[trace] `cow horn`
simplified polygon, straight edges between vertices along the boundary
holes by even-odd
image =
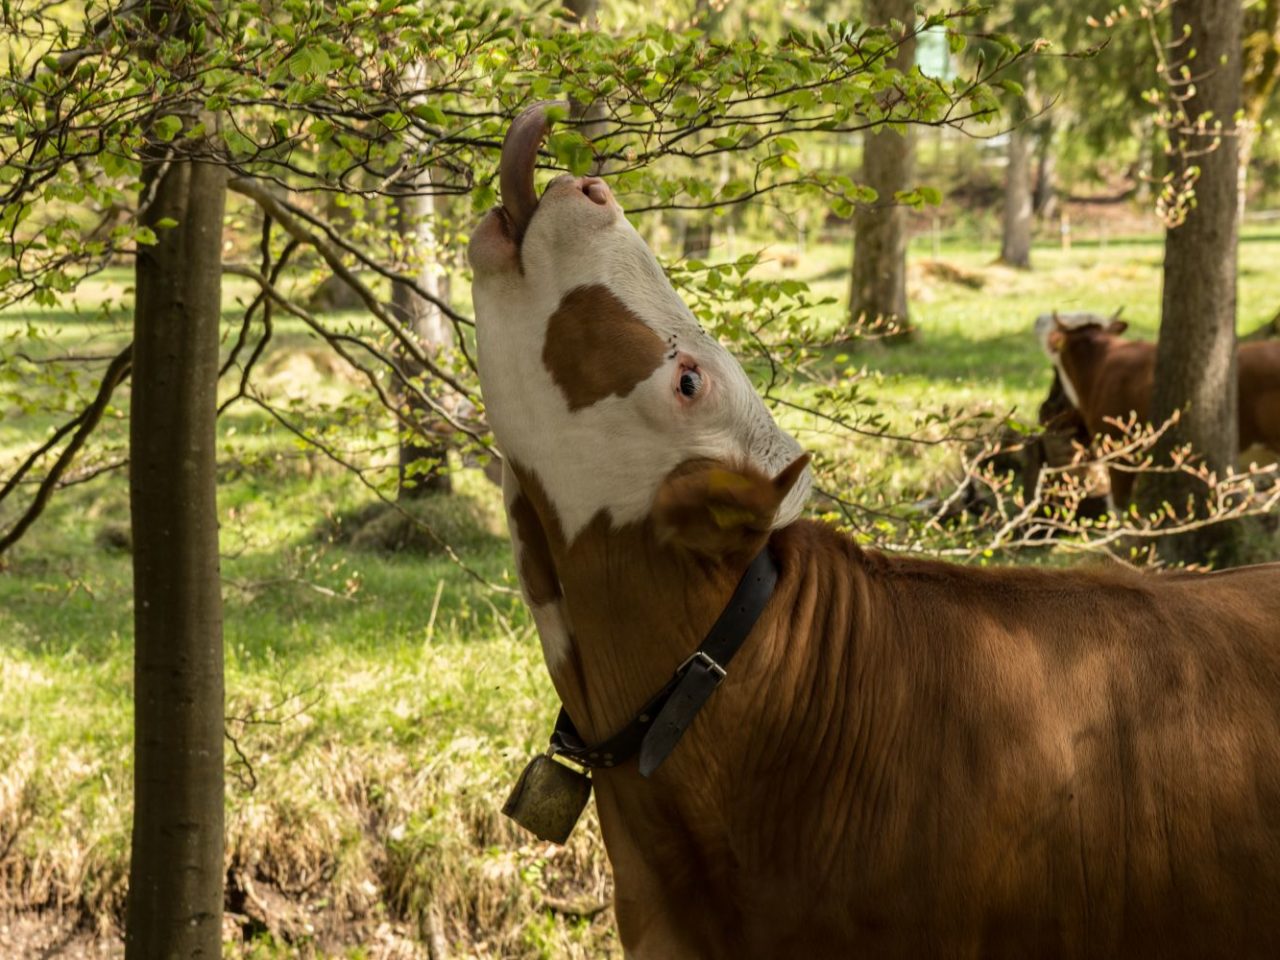
[[[547,107],[564,105],[556,101],[543,101],[526,108],[512,123],[503,142],[500,164],[500,185],[502,204],[512,225],[515,241],[520,242],[537,206],[538,201],[534,188],[534,171],[538,151],[550,127]]]

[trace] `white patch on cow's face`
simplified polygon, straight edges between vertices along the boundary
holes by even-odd
[[[1090,313],[1072,313],[1064,314],[1055,313],[1038,315],[1035,324],[1035,333],[1043,351],[1053,364],[1057,372],[1064,391],[1074,407],[1080,408],[1079,396],[1075,385],[1067,374],[1062,364],[1060,353],[1050,346],[1049,337],[1058,324],[1070,328],[1092,324],[1105,323],[1105,319]]]
[[[777,426],[736,359],[706,332],[672,288],[657,261],[610,194],[602,204],[598,181],[561,177],[549,184],[527,229],[520,252],[521,269],[477,252],[485,226],[478,228],[472,242],[479,369],[487,416],[504,455],[536,474],[559,519],[566,541],[571,541],[600,511],[607,511],[614,526],[635,522],[646,516],[660,482],[680,463],[698,457],[751,465],[772,476],[802,453],[800,445]],[[661,358],[652,372],[624,391],[573,404],[544,360],[551,317],[574,291],[603,288],[661,341]],[[779,509],[774,525],[786,525],[799,515],[810,484],[806,473]],[[702,376],[701,389],[693,400],[680,396],[680,372],[693,363]],[[579,344],[561,342],[555,349],[572,352]]]

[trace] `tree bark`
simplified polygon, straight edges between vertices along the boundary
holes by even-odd
[[[855,236],[849,307],[850,328],[855,331],[859,324],[881,320],[893,323],[899,331],[885,340],[889,342],[913,340],[916,332],[910,325],[906,289],[906,209],[894,201],[895,193],[906,189],[913,174],[914,156],[914,135],[909,127],[903,134],[891,131],[867,132],[864,137],[862,181],[876,191],[878,199],[874,205],[858,207],[854,217]],[[882,24],[894,19],[909,25],[915,21],[914,4],[901,0],[868,0],[869,22]],[[910,70],[914,63],[916,42],[913,37],[903,42],[889,64],[902,71]]]
[[[424,193],[431,186],[428,178],[423,182],[409,186],[397,200],[396,227],[411,260],[420,263],[415,279],[423,288],[442,301],[449,302],[450,280],[436,236],[442,204],[440,198]],[[447,469],[448,441],[423,431],[401,441],[399,453],[399,497],[411,499],[434,493],[452,492],[452,481]],[[392,307],[397,317],[429,352],[437,353],[454,345],[454,332],[449,320],[433,303],[421,297],[406,283],[392,284]],[[438,422],[433,413],[410,393],[405,393],[405,402],[416,422],[427,426]],[[409,377],[421,377],[423,369],[402,351],[398,359],[402,373]],[[431,384],[423,383],[423,390],[431,389]]]
[[[575,15],[580,27],[594,29],[598,27],[598,16],[599,0],[564,0],[564,7]]]
[[[713,240],[713,227],[709,213],[700,215],[687,217],[683,225],[682,256],[687,259],[705,259],[709,254]]]
[[[590,102],[571,97],[569,104],[571,117],[579,121],[578,132],[589,141],[599,136],[604,130],[604,104],[598,101]],[[595,31],[599,29],[599,0],[564,0],[563,7],[573,14],[579,29]],[[591,173],[598,175],[603,173],[603,162],[598,158]]]
[[[1033,214],[1031,175],[1031,139],[1023,124],[1014,128],[1009,135],[1004,196],[1002,241],[1000,259],[1004,264],[1021,269],[1031,269],[1031,241]]]
[[[1037,169],[1032,199],[1034,215],[1044,221],[1053,219],[1058,209],[1056,182],[1056,153],[1053,148],[1054,132],[1053,123],[1046,118],[1036,144],[1037,160]]]
[[[313,313],[335,311],[352,311],[365,309],[358,292],[340,276],[331,273],[311,292],[306,304],[307,309]],[[326,192],[323,196],[321,214],[332,227],[343,233],[348,232],[354,223],[350,208],[338,202],[338,193]]]
[[[1212,125],[1205,132],[1175,131],[1171,159],[1175,181],[1188,165],[1198,165],[1202,173],[1195,185],[1195,202],[1184,223],[1166,231],[1162,308],[1151,419],[1158,425],[1179,410],[1182,419],[1157,443],[1156,463],[1166,462],[1172,448],[1188,443],[1207,466],[1220,474],[1233,466],[1237,456],[1236,313],[1238,218],[1237,138],[1224,135],[1216,149],[1205,152],[1214,139]],[[1172,37],[1189,30],[1187,42],[1176,50],[1195,49],[1195,88],[1185,113],[1193,121],[1207,113],[1229,130],[1241,105],[1241,6],[1237,0],[1185,0],[1172,6]],[[1164,538],[1158,545],[1161,556],[1170,561],[1230,560],[1239,529],[1237,524],[1220,524],[1181,536]],[[1144,475],[1138,483],[1139,502],[1150,512],[1167,501],[1181,511],[1190,498],[1203,513],[1205,489],[1200,482],[1182,472]]]
[[[152,158],[145,167],[143,195],[155,193],[141,220],[155,230],[158,242],[137,252],[130,444],[130,468],[135,610],[135,722],[134,807],[125,955],[131,960],[178,957],[220,958],[223,902],[223,785],[224,681],[215,471],[216,463],[215,422],[220,310],[222,230],[226,179],[225,168],[178,158],[165,165]],[[166,229],[157,224],[168,217],[178,224]]]

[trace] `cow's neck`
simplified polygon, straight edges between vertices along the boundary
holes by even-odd
[[[569,545],[557,551],[556,560],[571,637],[571,654],[562,664],[552,665],[553,680],[580,732],[590,742],[599,742],[628,723],[640,707],[669,679],[676,668],[699,646],[727,602],[751,557],[745,556],[723,563],[700,560],[687,552],[661,544],[647,522],[612,530],[606,515],[602,514]]]
[[[1081,411],[1092,410],[1097,376],[1100,366],[1098,356],[1101,352],[1092,341],[1083,339],[1079,342],[1068,346],[1057,358],[1057,364],[1063,380],[1063,385],[1074,406]]]

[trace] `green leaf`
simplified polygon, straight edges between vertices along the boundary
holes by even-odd
[[[165,142],[171,141],[182,128],[183,122],[181,118],[173,115],[168,115],[158,118],[153,125],[153,130],[156,137]]]

